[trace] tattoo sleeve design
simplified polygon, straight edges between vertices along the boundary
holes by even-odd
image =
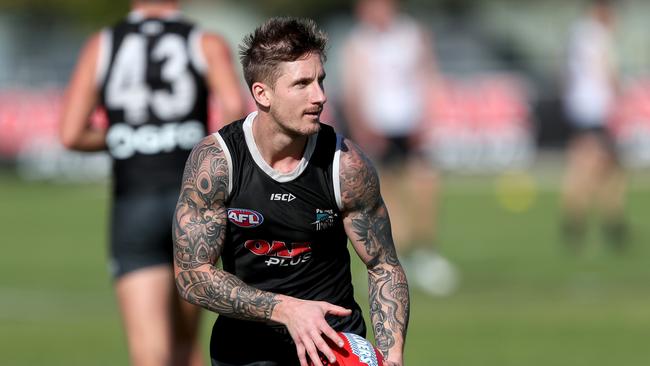
[[[186,164],[181,191],[175,214],[173,226],[174,248],[174,262],[177,286],[182,297],[191,302],[212,311],[233,317],[252,320],[269,320],[278,301],[274,293],[260,291],[248,285],[233,275],[214,266],[221,254],[224,244],[227,221],[227,212],[224,202],[227,193],[228,171],[227,163],[223,151],[213,137],[207,137],[192,152]]]
[[[368,269],[370,316],[377,346],[386,358],[393,352],[402,352],[408,324],[410,307],[409,292],[407,280],[397,256],[392,237],[388,213],[380,194],[379,181],[377,174],[371,163],[358,148],[346,140],[343,145],[340,164],[341,194],[344,205],[346,231],[357,251]]]

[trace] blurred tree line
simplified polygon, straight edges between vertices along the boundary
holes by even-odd
[[[21,17],[27,17],[31,19],[48,21],[54,18],[61,18],[75,23],[80,26],[89,27],[93,27],[114,21],[120,18],[129,9],[129,1],[103,0],[0,0],[0,11],[4,12],[8,12]]]
[[[129,10],[130,0],[0,0],[0,11],[47,21],[53,18],[62,18],[79,26],[92,28],[114,22],[121,18]],[[269,15],[280,15],[303,16],[321,19],[335,13],[342,13],[351,12],[356,0],[238,0],[238,2],[250,8],[254,8],[262,14]],[[405,7],[420,10],[436,10],[462,7],[480,2],[479,0],[403,0]],[[227,2],[233,0],[188,0],[194,3],[203,2]]]
[[[95,27],[111,23],[118,20],[129,10],[130,0],[0,0],[0,11],[12,13],[19,16],[46,20],[53,18],[63,18],[83,27]],[[332,12],[349,10],[353,1],[347,0],[311,0],[307,1],[297,0],[242,0],[238,2],[265,14],[277,14],[299,16],[322,16]],[[225,0],[190,0],[195,3],[202,2],[216,2]]]

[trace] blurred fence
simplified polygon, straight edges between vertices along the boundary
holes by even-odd
[[[435,35],[434,42],[443,79],[429,103],[428,152],[436,166],[446,170],[468,172],[489,172],[525,168],[535,160],[539,149],[562,146],[569,132],[559,98],[563,44],[568,23],[580,10],[582,2],[551,0],[546,2],[492,0],[484,2],[461,2],[453,7],[440,0],[428,5],[421,1],[405,2],[408,9],[427,24]],[[106,177],[110,163],[103,154],[89,155],[65,151],[57,140],[57,121],[64,86],[83,40],[89,33],[57,17],[29,17],[0,13],[0,48],[8,51],[0,53],[0,160],[17,166],[22,174],[33,179],[89,179]],[[632,167],[650,167],[650,77],[643,77],[649,65],[650,48],[647,44],[644,10],[650,9],[650,3],[636,0],[628,0],[620,5],[619,50],[622,73],[630,77],[624,85],[611,126],[625,162]],[[249,2],[219,1],[195,1],[186,3],[186,12],[207,28],[223,33],[235,49],[238,40],[265,16]],[[351,24],[351,14],[342,12],[345,7],[338,3],[337,12],[319,20],[330,34],[331,44],[327,86],[330,99],[328,106],[329,121],[336,125],[346,126],[339,116],[336,55],[341,52],[342,39]],[[292,9],[289,1],[284,8],[277,3],[273,9]]]
[[[450,78],[439,84],[429,101],[428,152],[436,166],[444,170],[469,173],[492,172],[526,168],[534,161],[537,149],[544,148],[536,143],[540,125],[551,122],[542,119],[533,107],[529,86],[524,79],[514,74],[484,74],[466,79]],[[104,153],[88,154],[66,151],[58,141],[58,121],[63,95],[62,89],[51,88],[38,90],[14,89],[0,90],[0,159],[15,162],[22,176],[32,179],[45,179],[84,180],[105,178],[110,164]],[[633,79],[624,88],[610,126],[622,153],[623,160],[628,166],[636,168],[650,167],[650,79]],[[218,106],[213,104],[210,112],[212,129],[219,127]],[[106,122],[102,110],[93,115],[93,123],[99,128],[105,128]],[[329,110],[324,119],[334,118],[336,114]]]

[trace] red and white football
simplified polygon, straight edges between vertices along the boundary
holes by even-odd
[[[367,339],[352,333],[339,332],[338,334],[344,342],[344,347],[339,347],[332,344],[330,346],[336,357],[336,363],[330,363],[326,358],[321,355],[321,360],[324,366],[384,366],[383,358],[379,351]]]

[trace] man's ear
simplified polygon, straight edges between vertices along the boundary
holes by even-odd
[[[257,104],[261,105],[263,107],[267,108],[270,106],[270,102],[272,90],[269,86],[263,83],[259,82],[255,82],[251,88],[253,96]]]

